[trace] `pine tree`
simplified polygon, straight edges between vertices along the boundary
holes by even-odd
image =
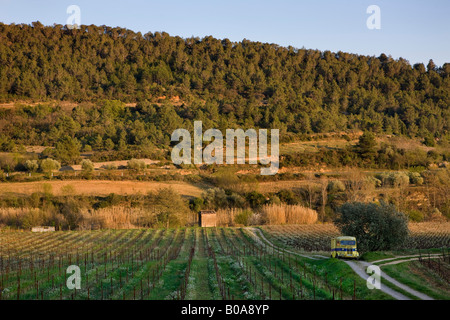
[[[358,144],[356,145],[356,149],[360,156],[364,159],[371,159],[375,156],[377,143],[375,139],[375,135],[371,132],[370,131],[366,131],[360,136]]]

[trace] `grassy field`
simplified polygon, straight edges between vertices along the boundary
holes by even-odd
[[[182,196],[193,196],[197,197],[201,195],[203,191],[200,187],[194,185],[186,182],[165,182],[143,181],[119,181],[97,180],[80,180],[60,181],[57,180],[53,181],[20,182],[12,183],[0,183],[0,195],[30,195],[35,192],[43,192],[46,187],[50,186],[51,194],[58,195],[64,195],[64,187],[71,186],[71,194],[76,195],[106,195],[113,193],[122,195],[139,193],[144,194],[150,191],[156,191],[161,188],[172,188]]]
[[[382,271],[406,285],[435,299],[446,300],[450,300],[450,294],[449,283],[442,279],[442,277],[435,271],[427,267],[426,264],[422,264],[418,261],[410,261],[397,264],[383,266]],[[442,263],[440,267],[443,268],[449,269],[449,264]]]
[[[350,142],[342,138],[331,138],[333,139],[328,139],[308,141],[301,141],[289,143],[282,144],[280,147],[280,152],[283,156],[284,154],[303,153],[318,152],[320,148],[333,149],[342,149],[347,146],[354,145],[356,144],[357,140],[352,141]]]
[[[284,143],[280,146],[280,152],[283,156],[284,154],[303,153],[310,153],[319,152],[320,149],[342,149],[347,147],[356,145],[358,143],[358,139],[362,132],[351,133],[348,142],[344,137],[337,135],[320,138],[322,139],[307,141],[300,141]],[[406,150],[421,150],[427,152],[430,150],[442,149],[437,147],[427,147],[418,139],[412,139],[400,136],[385,135],[381,135],[376,138],[378,144],[387,143]]]
[[[371,261],[380,266],[385,273],[401,283],[434,299],[449,300],[450,296],[449,282],[450,278],[450,261],[444,260],[441,255],[445,252],[447,255],[450,245],[450,223],[437,223],[430,222],[426,223],[409,223],[410,236],[404,246],[391,251],[375,252],[365,252],[360,259],[367,261]],[[268,239],[279,246],[292,251],[325,255],[329,255],[330,239],[340,234],[337,228],[331,224],[302,225],[268,226],[260,227]],[[389,282],[384,280],[385,285],[411,299],[415,300],[419,298]],[[427,259],[429,255],[440,255],[437,259]],[[331,263],[336,259],[327,259],[327,263]],[[419,255],[423,258],[422,263],[418,261]]]
[[[355,293],[357,299],[389,299],[380,291],[367,289],[365,281],[360,278],[343,262],[335,259],[311,260],[277,250],[252,237],[248,230],[237,228],[184,228],[174,229],[121,230],[56,232],[39,234],[28,232],[1,232],[0,237],[1,300],[28,299],[58,300],[63,299],[121,299],[264,299],[309,299],[313,300],[352,299]],[[66,270],[69,265],[79,266],[81,273],[81,290],[69,290],[66,285],[67,277]]]

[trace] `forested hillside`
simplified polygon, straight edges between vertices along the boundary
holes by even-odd
[[[3,102],[24,99],[42,101],[48,99],[81,102],[105,99],[132,102],[148,100],[154,103],[160,96],[179,97],[184,104],[174,109],[181,119],[211,119],[216,126],[272,127],[281,128],[282,133],[300,133],[327,132],[355,128],[373,131],[424,137],[428,136],[443,137],[448,132],[450,92],[450,63],[437,68],[431,60],[426,67],[422,64],[411,65],[404,59],[395,60],[383,54],[377,58],[347,53],[300,49],[244,40],[236,43],[211,37],[184,39],[159,32],[142,34],[126,29],[92,25],[70,30],[61,25],[46,27],[37,22],[30,25],[0,25],[0,97]]]

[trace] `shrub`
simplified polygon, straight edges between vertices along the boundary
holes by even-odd
[[[90,152],[92,151],[92,147],[88,144],[85,144],[83,148],[83,152]]]
[[[184,200],[179,193],[178,193],[171,188],[163,188],[154,193],[149,193],[148,196],[152,206],[156,213],[156,221],[157,225],[167,227],[173,226],[172,227],[184,225],[187,221],[187,216],[190,212],[187,201]]]
[[[256,192],[257,191],[253,191],[251,192],[246,194],[245,197],[247,201],[251,208],[255,208],[253,209],[260,208],[266,201],[266,197],[260,193]]]
[[[81,208],[79,203],[76,200],[72,199],[68,199],[66,200],[60,204],[60,212],[67,222],[67,226],[69,230],[73,230],[77,229],[79,225],[83,222],[83,216],[80,211]]]
[[[92,161],[88,159],[83,159],[80,164],[81,164],[81,166],[82,170],[86,172],[90,172],[94,170],[94,165]]]
[[[18,228],[29,229],[35,226],[47,225],[51,224],[50,221],[51,219],[50,214],[37,208],[0,208],[0,226],[5,225],[14,228]]]
[[[194,210],[192,211],[197,212],[201,210],[204,204],[204,200],[201,198],[196,197],[196,198],[190,200],[189,205],[191,210]]]
[[[410,180],[408,176],[405,172],[396,172],[391,174],[392,185],[395,187],[404,187],[408,185]]]
[[[411,184],[422,185],[424,181],[423,177],[421,176],[419,172],[408,172],[409,180],[409,181]]]
[[[426,136],[424,139],[424,140],[423,144],[429,147],[434,147],[436,145],[435,140],[432,136]]]
[[[41,171],[47,174],[48,175],[50,175],[52,171],[58,170],[62,167],[61,166],[59,162],[50,158],[48,158],[41,161],[40,166]]]
[[[229,208],[230,207],[234,207],[241,208],[245,207],[246,203],[244,198],[238,194],[234,193],[231,193],[231,195],[227,196],[227,200]]]
[[[27,160],[25,163],[25,167],[28,172],[32,173],[37,171],[39,167],[38,161],[36,160]]]
[[[145,161],[144,160],[132,159],[128,161],[127,166],[130,170],[139,171],[144,170],[146,167]]]
[[[268,203],[266,204],[279,204],[277,205],[281,204],[281,200],[280,199],[277,195],[271,194],[269,197]]]
[[[243,210],[235,216],[234,221],[236,224],[240,224],[245,226],[249,225],[250,220],[253,213],[251,210]]]
[[[331,180],[328,184],[327,188],[328,192],[333,193],[341,192],[345,191],[345,185],[342,181],[338,180]]]
[[[75,189],[73,185],[67,184],[69,185],[62,186],[61,188],[61,192],[63,195],[70,196],[75,194]]]
[[[341,137],[347,141],[351,141],[351,139],[347,134],[343,134]]]
[[[367,176],[365,180],[366,182],[367,183],[372,185],[376,188],[378,188],[382,186],[382,181],[378,179],[373,176]]]
[[[375,174],[375,178],[381,181],[382,186],[386,186],[390,185],[390,174],[385,172],[381,173],[380,173],[376,175]]]
[[[117,165],[113,164],[107,164],[102,167],[105,168],[107,170],[115,170],[117,169]]]
[[[380,180],[383,186],[404,187],[408,185],[410,181],[410,179],[407,173],[403,172],[390,172],[388,173],[385,172],[378,174],[374,177]]]
[[[418,222],[422,222],[424,219],[424,215],[421,211],[412,209],[408,212],[408,216],[410,221]]]
[[[239,185],[240,180],[239,179],[236,175],[235,170],[227,168],[220,168],[217,172],[212,175],[214,183],[215,183],[217,187],[224,189],[233,189],[238,185]]]
[[[279,199],[280,201],[290,205],[293,205],[298,204],[299,200],[298,199],[295,195],[292,190],[284,189],[282,190],[280,190],[276,195]]]
[[[225,208],[228,204],[227,200],[227,196],[224,190],[219,188],[211,188],[202,194],[202,196],[206,208],[211,209]]]

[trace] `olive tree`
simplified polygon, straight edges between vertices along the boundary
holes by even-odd
[[[25,167],[28,172],[32,173],[37,171],[39,167],[39,165],[37,160],[27,160],[25,163]]]
[[[144,170],[146,166],[146,164],[144,160],[134,159],[132,159],[128,161],[127,165],[129,169],[138,172]]]
[[[88,159],[83,159],[80,164],[83,171],[88,172],[92,172],[94,169],[94,165],[92,161]]]
[[[59,162],[50,158],[48,158],[41,161],[40,166],[41,171],[45,173],[49,176],[50,176],[53,171],[58,170],[62,167],[61,166]]]
[[[398,211],[394,205],[383,202],[374,203],[349,202],[341,206],[338,210],[338,214],[334,222],[343,235],[352,236],[357,238],[359,251],[369,251],[388,250],[402,245],[408,237],[408,228],[406,215]]]

